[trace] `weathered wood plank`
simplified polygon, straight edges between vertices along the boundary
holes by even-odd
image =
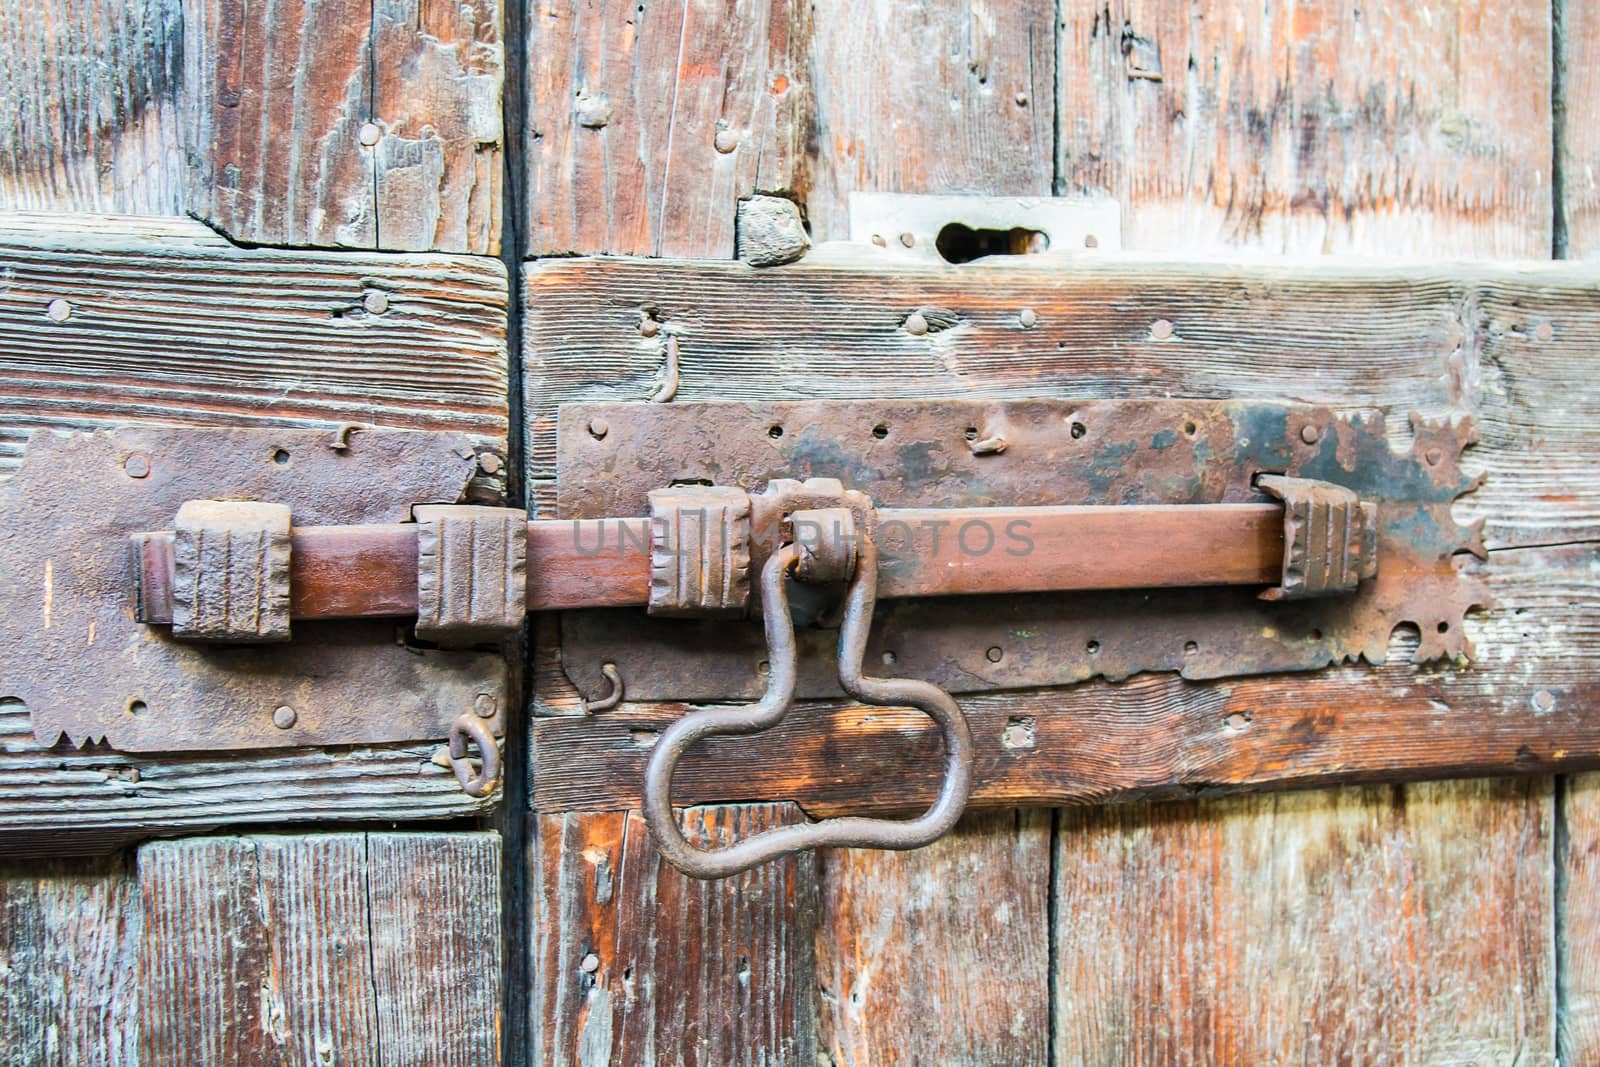
[[[1574,775],[1560,784],[1556,863],[1557,921],[1555,940],[1557,984],[1556,1001],[1560,1059],[1567,1064],[1587,1063],[1600,1056],[1600,916],[1593,904],[1600,896],[1600,774]]]
[[[1555,118],[1562,158],[1563,180],[1559,209],[1565,229],[1565,256],[1590,259],[1600,256],[1600,138],[1591,119],[1600,103],[1600,11],[1592,4],[1564,0],[1551,6],[1555,19],[1556,62],[1559,66],[1560,87]]]
[[[1498,607],[1467,624],[1479,661],[1464,670],[1442,665],[1419,669],[1407,662],[1415,641],[1396,643],[1389,664],[1199,683],[1167,675],[1142,675],[1123,683],[962,696],[976,747],[973,804],[1089,802],[1153,794],[1363,781],[1397,781],[1600,767],[1600,692],[1587,665],[1600,639],[1600,590],[1593,578],[1600,556],[1591,545],[1497,553],[1485,569]],[[811,702],[776,728],[747,738],[707,740],[682,760],[674,781],[674,799],[685,804],[737,799],[788,799],[816,812],[906,807],[932,802],[944,767],[938,731],[918,711]],[[682,706],[639,703],[589,718],[541,717],[534,726],[539,809],[637,805],[648,752],[641,744],[682,714]]]
[[[1021,0],[995,5],[948,0],[912,5],[883,4],[880,0],[825,0],[815,4],[811,70],[814,116],[810,121],[810,185],[804,202],[817,240],[838,240],[847,237],[846,199],[851,191],[1049,196],[1052,184],[1056,69],[1053,0]]]
[[[1546,778],[1240,798],[1222,802],[1064,810],[1057,854],[1056,1053],[1062,1062],[1111,1064],[1344,1062],[1553,1063],[1551,907],[1551,786]]]
[[[526,0],[529,85],[527,96],[528,254],[599,253],[733,258],[736,200],[755,192],[794,189],[803,145],[804,58],[806,5],[783,0],[692,0],[686,3],[637,3],[633,0]]]
[[[143,422],[333,426],[348,423],[459,430],[503,455],[507,417],[504,270],[493,260],[411,255],[297,253],[237,249],[194,221],[41,215],[0,218],[0,266],[9,282],[0,296],[0,473],[16,464],[29,431],[49,427],[93,427]],[[0,830],[199,828],[240,821],[435,817],[481,810],[488,802],[465,796],[448,770],[431,762],[432,745],[192,757],[136,757],[99,750],[55,750],[33,739],[26,707],[0,699]],[[381,292],[388,305],[380,314],[367,309],[365,297]],[[47,312],[53,300],[66,301],[69,313],[61,322]]]
[[[465,5],[414,0],[341,0],[260,5],[240,0],[193,0],[187,8],[183,100],[190,160],[189,209],[237,241],[253,244],[496,253],[499,241],[502,55],[499,0],[473,0]]]
[[[543,1065],[657,1064],[661,1067],[812,1063],[815,1037],[813,939],[816,913],[814,857],[789,858],[725,880],[705,882],[685,878],[659,859],[638,813],[578,813],[538,818],[533,860],[536,913],[530,952],[536,962],[533,1029],[538,1043],[531,1062]],[[748,805],[688,810],[681,815],[687,837],[705,848],[798,819],[793,807]]]
[[[8,88],[0,98],[0,209],[175,214],[182,210],[185,181],[178,98],[183,41],[182,0],[43,0],[0,7],[0,83]]]
[[[1059,171],[1067,189],[1106,189],[1122,203],[1125,248],[1188,252],[1241,247],[1278,252],[1354,252],[1384,254],[1414,249],[1441,256],[1549,256],[1551,245],[1551,8],[1547,0],[1446,0],[1437,3],[1369,5],[1330,0],[1294,4],[1193,5],[1183,0],[1070,1],[1061,5]]]
[[[284,837],[207,838],[149,844],[139,851],[139,879],[144,916],[143,977],[138,993],[142,1031],[142,1063],[356,1063],[477,1064],[497,1062],[499,1043],[499,837],[494,834],[339,834]],[[418,904],[448,902],[452,921],[442,922],[436,908]]]
[[[821,914],[817,934],[820,1035],[830,1063],[843,1067],[888,1063],[963,1065],[1048,1063],[1049,970],[1048,907],[1052,815],[1043,809],[969,814],[952,834],[925,849],[904,853],[833,849],[822,853]]]
[[[1467,458],[1488,473],[1487,485],[1457,505],[1458,519],[1485,518],[1492,548],[1600,540],[1600,485],[1590,456],[1600,403],[1586,386],[1589,362],[1600,349],[1600,303],[1591,296],[1600,274],[1584,264],[1386,264],[1369,261],[1209,263],[1132,256],[1034,257],[1004,265],[904,268],[889,256],[835,247],[789,266],[754,272],[737,265],[571,260],[540,264],[526,275],[525,385],[531,416],[528,438],[529,482],[555,474],[555,415],[559,404],[580,400],[647,398],[659,380],[666,334],[677,340],[678,400],[1034,396],[1129,398],[1189,397],[1276,400],[1386,409],[1397,440],[1411,408],[1435,416],[1463,410],[1477,415],[1485,439]],[[932,307],[949,311],[955,326],[915,336],[902,327],[911,312]],[[662,327],[653,338],[639,335],[640,309],[652,309]],[[1018,321],[1023,307],[1036,312],[1033,328]]]
[[[375,248],[499,254],[503,132],[501,106],[504,64],[500,0],[469,0],[463,3],[441,3],[434,0],[380,0],[372,5],[374,52],[373,117],[384,133],[375,148],[376,206]]]
[[[131,1067],[138,1062],[139,1015],[135,1006],[140,975],[139,951],[141,932],[137,889],[122,858],[81,862],[0,866],[0,1044],[0,1059],[9,1064],[80,1064],[86,1067]]]

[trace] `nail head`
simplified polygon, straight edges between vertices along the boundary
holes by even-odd
[[[381,137],[382,131],[376,124],[368,122],[362,125],[359,131],[359,139],[362,146],[371,147],[376,145]]]
[[[124,460],[124,471],[130,478],[142,479],[148,476],[151,470],[149,457],[141,453],[132,453]]]
[[[929,326],[925,316],[920,312],[913,312],[906,319],[904,325],[907,332],[915,336],[921,336],[928,332]]]
[[[1019,313],[1019,321],[1022,327],[1027,328],[1032,328],[1038,323],[1038,317],[1036,312],[1031,308],[1023,308]]]
[[[276,707],[272,715],[272,723],[276,728],[286,730],[294,726],[297,720],[297,713],[293,707],[286,705]]]
[[[1168,340],[1174,335],[1174,329],[1173,325],[1170,321],[1163,318],[1156,320],[1151,327],[1151,336],[1156,340]]]
[[[1301,428],[1300,435],[1302,441],[1306,444],[1316,444],[1320,437],[1320,431],[1315,425],[1307,424]]]
[[[497,713],[497,699],[493,694],[481,693],[475,697],[474,706],[475,713],[482,718],[491,718]]]
[[[596,439],[603,439],[607,434],[609,430],[609,424],[606,419],[597,417],[590,420],[588,424],[588,430],[592,437]]]
[[[72,305],[67,301],[59,297],[50,301],[45,312],[49,318],[56,322],[66,322],[72,314]]]
[[[374,315],[383,315],[389,308],[389,299],[386,293],[378,290],[371,290],[366,293],[363,299],[363,306],[368,313]]]

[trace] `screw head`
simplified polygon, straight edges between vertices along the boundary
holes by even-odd
[[[369,122],[362,125],[358,134],[361,145],[368,147],[376,146],[382,135],[382,131],[378,125]]]
[[[132,453],[124,461],[123,468],[127,476],[136,479],[142,479],[148,476],[151,470],[151,464],[148,456],[141,453]]]
[[[383,315],[389,308],[389,298],[387,294],[379,290],[370,290],[363,296],[363,306],[368,313],[374,315]]]
[[[475,713],[482,718],[491,718],[497,713],[497,699],[493,694],[481,693],[475,697],[474,706]]]
[[[1018,321],[1022,327],[1031,329],[1037,324],[1038,320],[1037,313],[1031,308],[1024,308],[1019,312]]]
[[[609,430],[609,424],[607,420],[601,417],[597,417],[590,420],[588,424],[588,431],[592,437],[598,440],[604,438],[607,434]]]
[[[904,326],[907,332],[915,336],[920,336],[928,333],[929,325],[924,315],[920,312],[912,312],[905,321]]]
[[[297,720],[297,713],[293,707],[286,705],[280,705],[272,712],[272,721],[275,728],[286,730],[294,726]]]
[[[997,663],[1001,661],[1003,657],[1003,650],[998,646],[992,646],[987,649],[985,654],[988,661],[992,663]]]
[[[1307,424],[1300,429],[1300,437],[1303,442],[1308,445],[1317,443],[1320,438],[1320,431],[1315,425]]]
[[[47,317],[58,323],[67,321],[72,313],[72,306],[66,299],[56,298],[49,302],[46,309]]]

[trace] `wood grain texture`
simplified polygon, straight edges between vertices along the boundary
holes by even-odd
[[[109,860],[0,866],[0,1045],[0,1063],[22,1067],[46,1064],[73,1064],[88,1067],[131,1067],[138,1063],[139,1016],[136,1007],[140,968],[141,917],[137,888],[121,858]]]
[[[663,1067],[813,1063],[814,1002],[815,856],[791,857],[724,880],[704,882],[686,878],[660,860],[637,811],[538,817],[533,851],[536,910],[530,953],[535,961],[533,1064],[550,1065],[654,1064]],[[798,812],[783,804],[691,809],[680,814],[687,838],[705,848],[796,820]]]
[[[189,166],[188,207],[234,240],[252,244],[497,253],[500,199],[502,49],[498,0],[473,0],[465,4],[427,0],[335,0],[323,3],[298,0],[256,5],[243,0],[189,0],[186,11],[183,98]]]
[[[843,1067],[901,1063],[946,1065],[1043,1064],[1049,1062],[1048,993],[1050,952],[1047,937],[1052,813],[1011,810],[969,814],[951,834],[925,849],[904,853],[830,849],[822,853],[821,914],[817,932],[820,1036],[830,1063]]]
[[[846,200],[852,190],[924,194],[1051,195],[1056,71],[1053,0],[1016,0],[1000,4],[960,0],[904,5],[874,0],[824,0],[814,5],[811,73],[815,112],[810,121],[810,182],[805,201],[816,240],[840,240],[848,236]]]
[[[1241,247],[1282,253],[1415,251],[1442,256],[1549,256],[1552,219],[1551,8],[1547,0],[1434,0],[1420,4],[1366,4],[1350,0],[1315,0],[1286,6],[1258,1],[1194,5],[1182,0],[1067,1],[1061,7],[1059,172],[1066,189],[1107,189],[1122,204],[1125,248],[1187,252]]]
[[[494,834],[337,834],[296,837],[221,837],[149,844],[139,851],[139,885],[144,916],[143,977],[139,988],[142,1063],[324,1063],[480,1064],[497,1062],[499,1047],[499,837]],[[437,907],[448,901],[447,922]]]
[[[8,87],[0,99],[0,209],[177,214],[182,208],[185,178],[178,99],[182,44],[182,0],[43,0],[0,8],[0,83]]]
[[[527,96],[528,254],[597,253],[732,258],[737,199],[755,192],[795,189],[804,136],[806,5],[788,0],[647,0],[526,0],[529,85]]]
[[[1556,15],[1555,63],[1559,64],[1560,87],[1555,118],[1558,129],[1562,168],[1561,202],[1557,205],[1565,230],[1566,247],[1560,254],[1574,258],[1594,258],[1600,255],[1600,135],[1591,119],[1600,103],[1600,9],[1579,0],[1563,0],[1551,9]]]
[[[387,250],[467,252],[498,255],[500,238],[503,128],[501,109],[504,59],[501,0],[380,0],[372,5],[374,53],[373,117],[384,133],[375,148],[376,230],[374,247]]]
[[[1556,996],[1559,1056],[1564,1064],[1581,1064],[1600,1059],[1600,916],[1593,904],[1600,896],[1600,774],[1583,774],[1564,779],[1558,796],[1559,816],[1556,857],[1557,919],[1555,942],[1558,978]]]
[[[332,427],[346,422],[462,431],[503,454],[506,428],[505,283],[501,264],[487,259],[241,251],[192,220],[15,214],[0,219],[0,269],[8,281],[0,298],[0,474],[17,464],[28,432],[49,427],[91,427],[141,423],[267,424]],[[431,763],[432,745],[183,757],[134,757],[98,749],[57,750],[34,740],[25,706],[0,701],[0,830],[199,828],[240,821],[431,817],[474,812],[491,802],[465,796],[448,770]],[[369,291],[385,292],[389,310],[376,316],[362,306]],[[70,302],[71,315],[59,323],[44,312],[56,298]]]
[[[1061,1062],[1086,1064],[1403,1062],[1552,1064],[1551,787],[1547,778],[1241,798],[1220,802],[1064,810],[1057,852],[1055,1051]]]
[[[1600,633],[1600,591],[1595,588],[1596,548],[1503,551],[1487,569],[1497,608],[1467,624],[1480,661],[1468,668],[1414,667],[1408,662],[1415,638],[1394,641],[1390,663],[1202,683],[1149,673],[1119,684],[1093,682],[1069,688],[963,695],[960,700],[975,739],[973,805],[1077,803],[1268,786],[1431,779],[1468,775],[1592,768],[1600,764],[1600,694],[1585,664]],[[684,804],[740,799],[792,799],[815,813],[915,807],[933,801],[944,767],[939,732],[917,711],[806,701],[804,710],[762,735],[704,742],[683,759],[674,780],[674,799]],[[545,809],[637,805],[648,750],[641,745],[681,715],[682,705],[629,704],[593,718],[547,717],[534,723],[538,807]]]

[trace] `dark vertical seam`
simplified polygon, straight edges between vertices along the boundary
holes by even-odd
[[[1567,259],[1569,248],[1568,221],[1566,207],[1566,171],[1565,162],[1567,134],[1565,13],[1567,0],[1552,0],[1551,9],[1552,37],[1551,100],[1552,140],[1551,192],[1552,196],[1552,259]]]
[[[384,1047],[381,1000],[379,992],[375,947],[376,943],[373,916],[371,879],[372,875],[372,862],[370,844],[370,834],[362,833],[363,862],[362,881],[367,938],[367,953],[369,969],[369,984],[373,1001],[374,1047],[378,1067],[382,1067]]]
[[[505,720],[502,783],[502,988],[505,1028],[500,1060],[505,1067],[523,1067],[532,1063],[538,1043],[534,1031],[534,931],[529,873],[531,787],[530,774],[532,700],[524,668],[532,649],[532,625],[526,621],[519,638],[513,645]],[[527,197],[525,91],[528,74],[525,3],[503,3],[502,180],[501,258],[508,281],[506,342],[508,376],[507,499],[512,507],[527,507],[522,345],[523,259],[531,216]]]
[[[1564,921],[1568,896],[1568,883],[1565,861],[1570,849],[1570,835],[1565,808],[1569,784],[1566,775],[1556,775],[1553,780],[1552,883],[1552,908],[1549,931],[1552,949],[1553,985],[1551,1008],[1554,1014],[1551,1039],[1553,1062],[1559,1062],[1566,1015],[1566,991],[1567,973],[1564,939]],[[1565,160],[1567,139],[1566,64],[1565,16],[1567,0],[1551,0],[1551,133],[1552,259],[1565,259],[1569,251]]]
[[[1059,889],[1058,868],[1062,829],[1060,808],[1051,808],[1050,813],[1050,834],[1047,864],[1047,1023],[1046,1064],[1050,1067],[1058,1065],[1057,1035],[1059,1026],[1059,1009],[1057,983],[1059,964]]]
[[[1062,85],[1061,67],[1063,52],[1063,27],[1062,0],[1056,0],[1054,5],[1053,50],[1051,63],[1052,81],[1051,114],[1052,141],[1051,154],[1052,178],[1051,187],[1053,196],[1062,196],[1064,191],[1064,176],[1062,164],[1062,136],[1061,127],[1062,105],[1061,97]]]

